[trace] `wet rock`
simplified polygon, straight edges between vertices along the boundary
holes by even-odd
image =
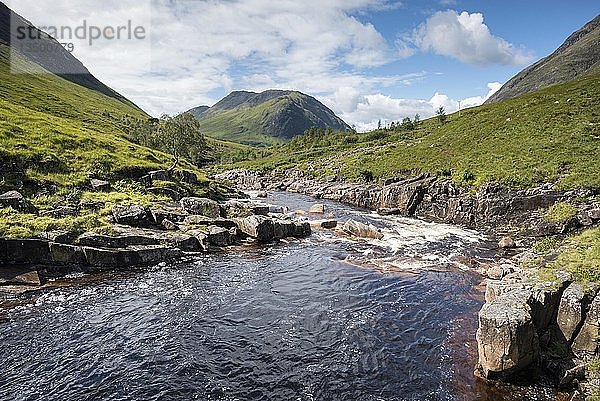
[[[212,227],[208,227],[206,234],[209,244],[214,246],[221,247],[226,247],[235,244],[236,239],[234,235],[227,229],[215,226],[210,226]]]
[[[79,246],[57,243],[49,243],[50,253],[52,262],[61,264],[70,265],[81,265],[86,264],[86,258],[82,248]]]
[[[352,220],[348,220],[343,226],[342,229],[346,232],[360,238],[377,239],[382,239],[384,236],[379,229],[372,225],[369,225]]]
[[[78,243],[83,246],[103,248],[125,248],[129,246],[140,245],[158,245],[160,242],[158,238],[146,234],[138,233],[133,231],[130,233],[125,233],[121,235],[113,236],[104,235],[90,232],[82,235],[78,238]]]
[[[587,359],[600,356],[600,295],[596,295],[590,306],[583,324],[572,346],[573,352],[580,358]]]
[[[281,239],[290,237],[294,237],[296,232],[296,227],[294,223],[290,221],[282,220],[274,220],[274,235],[275,239]]]
[[[36,286],[40,286],[42,283],[38,272],[26,269],[14,268],[10,268],[6,269],[0,269],[0,285],[13,285]]]
[[[31,203],[20,193],[16,191],[10,191],[0,195],[0,208],[6,208],[10,207],[18,211],[25,213],[34,213],[35,209]]]
[[[167,219],[175,223],[181,223],[187,218],[188,214],[178,208],[162,208],[150,207],[150,213],[153,222],[157,225],[161,225],[165,219]]]
[[[110,183],[109,182],[97,179],[91,179],[90,181],[90,185],[93,191],[102,192],[106,192],[110,191],[111,187]]]
[[[159,170],[155,171],[152,171],[148,173],[149,176],[151,181],[170,181],[171,179],[171,175],[169,171],[163,170]]]
[[[274,205],[268,205],[269,207],[269,213],[276,214],[285,214],[289,212],[289,210],[288,208],[284,206]]]
[[[498,246],[501,249],[512,249],[516,248],[516,243],[511,237],[507,236],[508,237],[504,237],[499,241]]]
[[[312,214],[324,214],[325,212],[325,205],[323,204],[316,204],[312,206],[311,207],[308,212]]]
[[[477,332],[477,337],[479,356],[479,366],[484,377],[488,379],[501,379],[508,378],[515,374],[531,367],[537,360],[539,356],[539,346],[537,333],[530,312],[530,308],[527,302],[529,295],[527,291],[516,291],[503,295],[484,305],[479,314],[479,328]]]
[[[199,230],[191,230],[186,233],[194,237],[193,238],[198,246],[197,250],[193,250],[193,252],[206,251],[208,251],[210,247],[210,243],[208,239],[208,236],[205,231]]]
[[[574,283],[569,285],[562,295],[558,309],[557,322],[559,328],[567,342],[571,343],[584,320],[586,310],[597,291],[597,289],[592,292],[591,288],[587,288],[583,285],[578,283]]]
[[[101,268],[121,268],[138,265],[140,261],[135,252],[121,249],[107,249],[87,247],[82,247],[86,260],[86,264],[92,267]]]
[[[256,193],[256,197],[259,198],[266,198],[268,197],[268,193],[265,191],[259,191]]]
[[[253,215],[245,218],[236,219],[234,220],[239,230],[243,233],[262,242],[268,242],[275,239],[275,227],[272,219],[264,216]]]
[[[181,256],[181,252],[175,249],[169,247],[158,245],[152,246],[132,246],[127,248],[125,252],[134,254],[136,265],[146,265],[157,264],[161,262],[170,261],[175,259]]]
[[[0,266],[6,263],[7,261],[7,250],[6,241],[4,238],[0,238]]]
[[[47,263],[50,259],[50,254],[48,242],[36,239],[5,239],[6,249],[6,261],[10,264],[42,264]]]
[[[298,238],[305,238],[309,237],[312,233],[311,227],[309,222],[293,222],[294,226],[294,233],[293,237]]]
[[[332,229],[336,228],[338,224],[338,220],[312,220],[314,221],[310,221],[310,223],[311,227],[316,228]]]
[[[490,266],[486,273],[488,278],[495,280],[500,280],[509,274],[515,272],[515,266],[508,264],[501,264],[499,265],[494,265]]]
[[[182,208],[189,214],[200,215],[212,218],[219,218],[221,214],[220,208],[219,204],[215,201],[209,199],[203,198],[199,198],[189,197],[187,198],[183,198],[181,201]]]
[[[252,215],[258,215],[267,216],[270,211],[270,206],[266,204],[251,202],[242,202],[238,200],[231,200],[226,202],[223,206],[224,210],[224,215],[228,218],[243,218],[248,217]]]
[[[177,179],[178,181],[190,184],[196,184],[198,181],[198,177],[195,173],[185,170],[175,170],[173,173],[173,178]]]
[[[132,205],[128,206],[115,206],[112,211],[113,217],[116,222],[120,224],[128,225],[134,227],[147,227],[151,225],[151,221],[148,210],[142,206],[136,205]]]
[[[402,211],[400,209],[396,208],[379,208],[377,211],[378,214],[382,216],[401,215],[402,213]]]

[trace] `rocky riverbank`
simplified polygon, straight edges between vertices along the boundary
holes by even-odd
[[[158,202],[149,207],[137,204],[123,204],[114,206],[109,217],[110,226],[98,231],[81,232],[73,231],[44,231],[35,238],[0,238],[0,290],[20,292],[38,288],[50,279],[75,272],[91,273],[99,271],[152,265],[176,260],[186,256],[200,255],[249,242],[270,242],[288,238],[304,238],[311,235],[311,226],[309,222],[285,213],[284,208],[252,200],[242,192],[232,191],[228,197],[233,199],[216,200],[197,197],[182,197],[174,192],[170,201]],[[28,213],[37,213],[31,203],[18,192],[13,191],[0,195],[0,206]],[[149,174],[163,181],[172,179],[170,172],[162,171]],[[109,191],[110,183],[91,180],[98,191]],[[186,180],[193,180],[192,173],[186,172]],[[75,214],[80,207],[76,205],[72,207]]]
[[[517,190],[491,184],[485,185],[475,192],[455,186],[451,181],[427,175],[407,178],[391,178],[378,184],[345,182],[334,176],[321,180],[313,179],[296,170],[273,174],[236,169],[216,176],[241,188],[261,191],[284,190],[336,201],[377,211],[381,214],[394,214],[419,218],[430,221],[455,224],[488,232],[499,239],[499,256],[496,263],[477,266],[478,271],[487,278],[486,303],[479,314],[479,329],[477,333],[479,356],[476,374],[486,380],[516,380],[537,371],[543,371],[555,378],[558,386],[576,389],[575,400],[599,391],[600,323],[598,285],[576,283],[571,274],[559,271],[552,277],[544,277],[539,269],[546,261],[529,263],[537,258],[532,244],[553,236],[561,236],[585,227],[596,226],[600,220],[600,204],[594,191],[558,191],[550,184],[527,190]]]

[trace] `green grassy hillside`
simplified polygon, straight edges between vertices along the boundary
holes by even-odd
[[[22,169],[26,174],[25,179],[40,184],[53,184],[62,187],[75,187],[82,184],[90,173],[106,178],[111,178],[126,174],[130,171],[159,168],[168,165],[169,156],[135,145],[127,140],[120,124],[126,116],[145,119],[149,116],[124,102],[78,85],[43,71],[40,67],[24,58],[13,58],[13,65],[28,74],[14,74],[10,72],[8,47],[0,44],[0,172],[4,173],[4,182],[0,177],[0,182],[6,190],[10,185],[10,174]]]
[[[346,124],[331,111],[315,99],[299,92],[289,91],[267,91],[259,94],[251,92],[234,92],[211,108],[202,112],[198,117],[202,130],[206,135],[216,138],[250,145],[265,146],[284,143],[286,141],[312,127],[343,129],[347,128]]]
[[[581,187],[600,188],[600,75],[595,75],[574,82],[558,85],[502,102],[482,106],[449,116],[446,124],[441,127],[436,119],[423,120],[415,131],[377,131],[365,134],[335,133],[318,137],[299,137],[287,145],[273,148],[270,156],[235,166],[262,169],[286,168],[296,165],[314,175],[325,176],[335,173],[353,180],[404,175],[427,172],[450,177],[459,184],[477,186],[490,181],[500,182],[511,186],[529,186],[539,182],[557,180],[562,188],[577,188]]]

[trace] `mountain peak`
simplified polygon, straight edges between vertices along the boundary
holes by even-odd
[[[265,144],[290,139],[312,127],[321,128],[330,128],[336,130],[348,130],[349,126],[328,108],[313,97],[294,90],[271,89],[258,93],[247,91],[236,91],[232,92],[209,109],[196,108],[188,111],[198,118],[205,133],[210,136],[250,144]]]

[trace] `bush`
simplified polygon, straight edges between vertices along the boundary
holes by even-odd
[[[553,224],[563,224],[568,222],[576,217],[578,212],[576,208],[572,205],[565,202],[561,202],[556,204],[549,208],[546,215],[543,220],[548,223]]]

